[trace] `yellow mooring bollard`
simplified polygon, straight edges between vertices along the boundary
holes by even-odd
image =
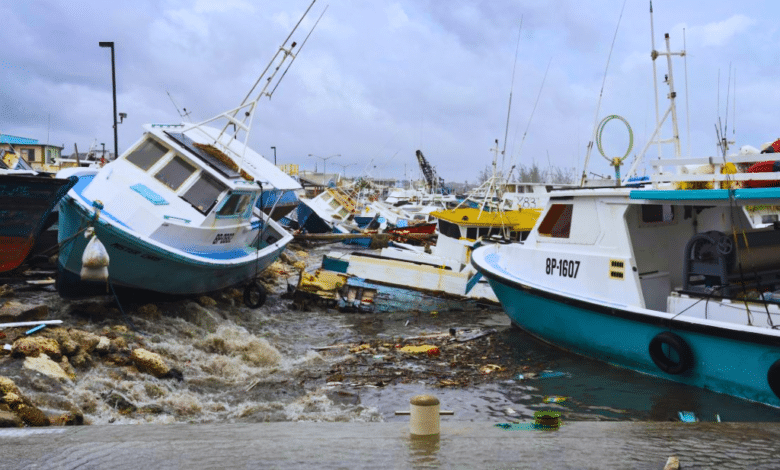
[[[410,403],[410,433],[413,435],[423,436],[436,435],[440,434],[440,402],[436,397],[429,395],[418,395],[411,398]]]

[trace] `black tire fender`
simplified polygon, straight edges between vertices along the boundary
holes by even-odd
[[[256,281],[248,284],[244,289],[243,298],[245,305],[250,308],[259,308],[264,304],[267,298],[267,292],[265,288]]]
[[[669,374],[675,375],[680,374],[690,369],[693,365],[693,353],[686,341],[678,335],[669,331],[665,331],[658,334],[650,341],[649,348],[649,354],[654,363],[663,371]],[[665,345],[674,350],[680,361],[674,361],[664,353],[663,346]]]
[[[770,366],[767,375],[767,380],[769,385],[771,389],[778,398],[780,398],[780,359],[778,359]]]

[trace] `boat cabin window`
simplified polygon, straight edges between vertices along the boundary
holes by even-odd
[[[173,190],[176,191],[187,178],[195,172],[197,168],[179,156],[175,156],[172,160],[165,165],[155,176],[155,178]]]
[[[206,173],[202,173],[198,179],[187,192],[180,197],[188,202],[200,212],[205,215],[209,212],[216,202],[218,196],[228,187]]]
[[[643,224],[653,224],[651,225],[668,224],[674,222],[674,207],[670,205],[649,204],[641,206],[641,219]]]
[[[460,231],[460,227],[456,224],[439,219],[439,232],[443,235],[449,237],[449,238],[460,239],[461,236]]]
[[[573,204],[553,204],[550,208],[539,226],[538,231],[540,235],[556,238],[569,238],[571,226],[573,208]]]
[[[147,139],[125,158],[143,170],[148,170],[168,152],[167,148],[158,142],[152,139]]]
[[[253,198],[253,194],[248,192],[232,192],[225,200],[217,212],[217,217],[245,217],[249,215],[248,213],[251,209],[250,205]]]

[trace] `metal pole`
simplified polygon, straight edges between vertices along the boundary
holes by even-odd
[[[275,146],[271,146],[274,152],[274,163],[276,166],[277,162],[276,148]]]
[[[99,42],[99,47],[109,47],[111,50],[112,83],[113,97],[113,118],[114,140],[115,159],[118,158],[118,138],[117,115],[116,85],[115,66],[114,42]]]

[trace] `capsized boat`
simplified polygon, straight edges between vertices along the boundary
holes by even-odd
[[[77,178],[54,178],[41,175],[34,171],[10,169],[0,158],[0,272],[10,271],[21,265],[30,254],[43,230],[52,222],[53,210],[59,201],[77,182]]]
[[[716,157],[652,159],[656,171],[642,182],[610,187],[554,190],[537,226],[523,243],[484,246],[473,251],[471,262],[488,279],[511,322],[542,340],[583,355],[654,376],[774,406],[780,406],[780,194],[780,174],[743,171],[768,158],[760,154],[726,155]],[[673,109],[675,95],[670,74],[668,82]],[[764,187],[749,187],[762,180]],[[633,176],[635,164],[626,176]]]
[[[287,46],[292,32],[256,83],[265,83],[254,99],[254,86],[239,107],[197,124],[145,124],[143,136],[122,155],[99,170],[69,169],[61,173],[79,176],[79,182],[62,201],[59,236],[61,244],[58,286],[63,295],[79,294],[84,284],[79,278],[86,241],[80,234],[90,225],[110,256],[109,279],[112,284],[167,294],[191,294],[204,293],[247,282],[274,261],[293,237],[255,205],[264,189],[291,190],[300,188],[297,182],[246,145],[258,101],[274,91],[285,71],[281,66],[288,58],[295,58],[295,42]],[[217,121],[225,123],[219,127],[207,125]]]

